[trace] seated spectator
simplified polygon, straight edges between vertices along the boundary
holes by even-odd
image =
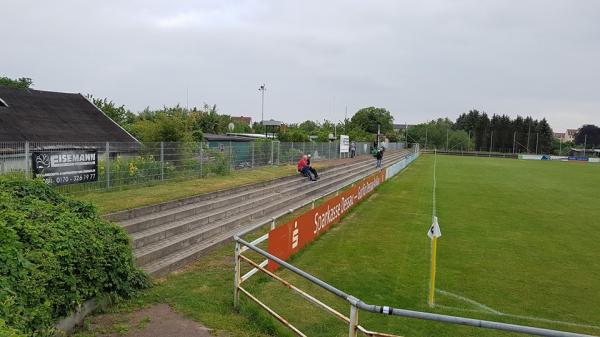
[[[311,156],[309,153],[307,156],[307,163],[309,167],[309,168],[313,174],[316,179],[319,179],[319,176],[316,170],[311,164]]]
[[[298,162],[297,167],[298,172],[299,172],[310,179],[308,180],[315,181],[316,181],[316,179],[311,171],[307,161],[309,156],[305,155],[304,154]]]

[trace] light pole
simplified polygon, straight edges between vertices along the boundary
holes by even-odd
[[[263,83],[259,88],[258,90],[261,92],[262,99],[261,110],[261,123],[265,129],[265,137],[267,137],[267,134],[266,127],[264,124],[264,96],[266,89],[266,85]]]

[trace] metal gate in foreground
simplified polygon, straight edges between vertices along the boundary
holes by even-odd
[[[234,307],[239,308],[240,293],[244,294],[296,334],[296,335],[306,337],[305,334],[253,295],[249,291],[242,287],[243,283],[255,274],[260,271],[280,282],[288,288],[297,293],[306,300],[323,309],[349,326],[349,337],[356,337],[359,332],[367,336],[394,337],[399,336],[371,331],[358,324],[358,312],[362,310],[378,314],[398,316],[408,318],[434,321],[451,324],[462,325],[480,328],[499,330],[509,332],[551,337],[592,337],[594,336],[554,330],[482,320],[395,308],[387,306],[381,306],[364,303],[359,299],[342,291],[312,275],[305,272],[257,247],[257,245],[267,239],[269,235],[264,235],[250,243],[237,236],[233,237],[236,243],[235,250]],[[269,259],[294,273],[333,294],[347,301],[350,306],[350,313],[348,317],[266,269]],[[266,258],[266,260],[258,263],[243,255],[248,249]],[[245,274],[241,276],[241,265],[244,261],[254,268]]]

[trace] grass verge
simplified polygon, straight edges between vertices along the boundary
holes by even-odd
[[[297,174],[295,166],[291,165],[281,165],[236,171],[228,175],[168,182],[147,186],[131,187],[126,189],[84,193],[74,195],[78,199],[91,202],[96,205],[101,213],[105,214],[169,201],[241,186],[266,181]],[[314,164],[317,169],[323,169],[334,165],[333,161]]]

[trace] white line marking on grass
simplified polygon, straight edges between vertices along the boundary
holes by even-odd
[[[501,315],[502,313],[491,308],[483,304],[465,297],[449,292],[440,289],[436,289],[436,292],[451,297],[461,300],[477,307],[486,312],[498,315]]]
[[[554,320],[536,317],[528,316],[517,315],[501,313],[500,316],[503,316],[513,318],[528,320],[550,323],[565,325],[579,327],[587,328],[591,328],[600,330],[600,326],[596,326],[587,324],[576,323],[561,321]]]
[[[436,292],[451,297],[458,299],[475,306],[480,309],[471,309],[435,304],[435,307],[446,309],[489,314],[511,318],[527,320],[547,323],[571,326],[585,328],[597,329],[600,330],[600,326],[585,324],[562,321],[548,319],[530,316],[518,315],[504,313],[493,309],[483,304],[462,296],[449,292],[440,289],[436,289]]]

